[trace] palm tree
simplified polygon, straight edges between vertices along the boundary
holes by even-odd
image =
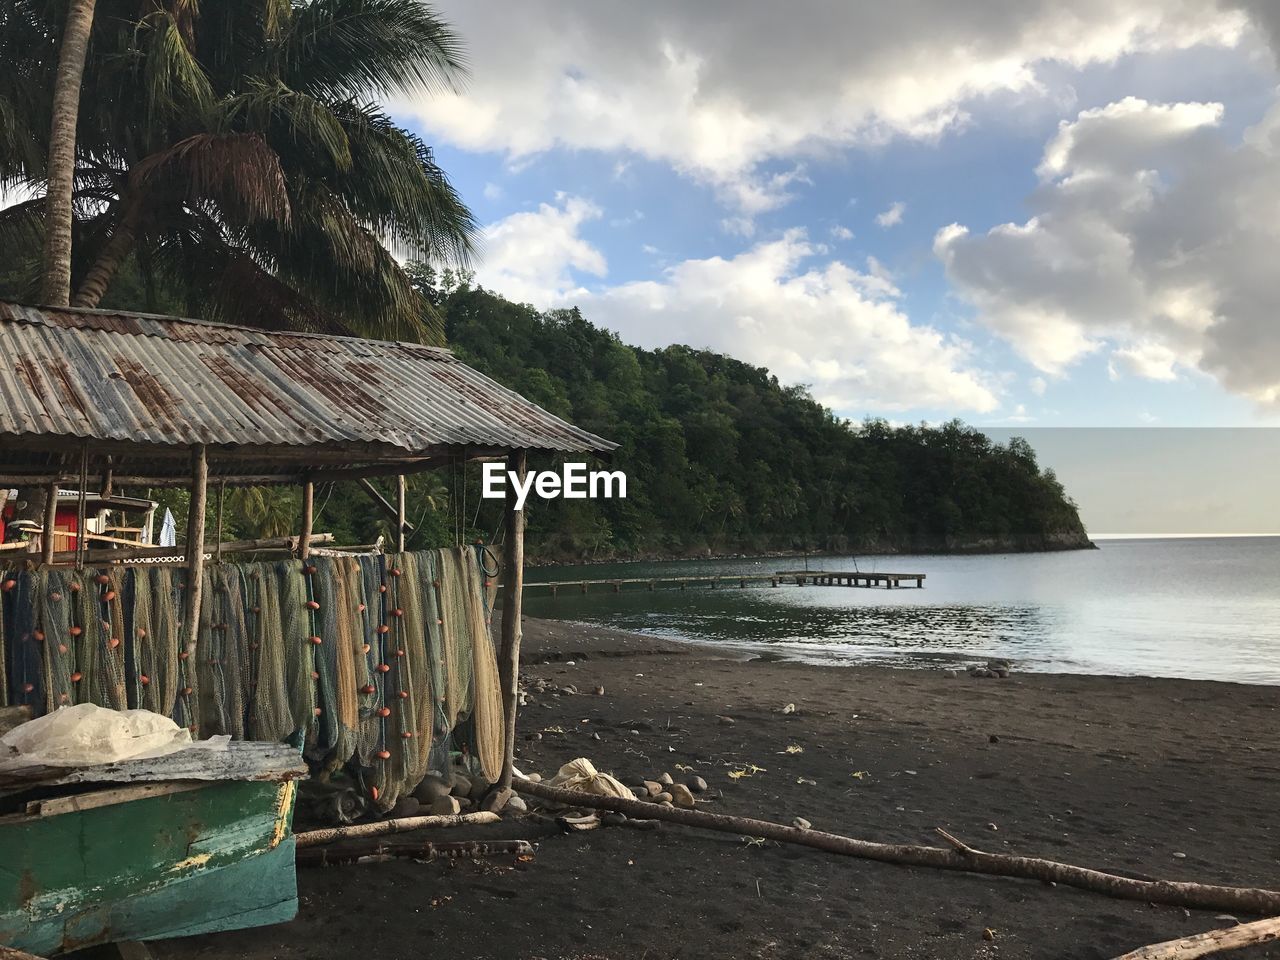
[[[193,314],[258,326],[360,333],[437,342],[444,336],[438,312],[412,285],[394,254],[465,265],[471,252],[475,223],[423,141],[397,125],[372,101],[381,95],[456,84],[464,69],[459,43],[446,24],[419,0],[235,0],[198,4],[192,0],[100,0],[92,56],[86,66],[74,173],[76,306],[95,306],[130,257],[146,277],[158,277],[181,292]],[[39,182],[49,147],[34,119],[48,106],[29,93],[50,70],[49,45],[28,42],[49,32],[48,1],[16,0],[15,13],[0,13],[0,61],[16,65],[0,77],[0,120],[10,120],[9,136],[0,133],[0,186]],[[0,212],[0,250],[12,257],[44,229],[38,200]]]
[[[46,224],[43,251],[42,301],[52,305],[67,305],[70,293],[72,226],[72,198],[75,169],[76,130],[82,79],[93,20],[96,0],[71,0],[63,31],[54,86],[47,169],[46,206]]]

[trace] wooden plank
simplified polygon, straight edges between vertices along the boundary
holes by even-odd
[[[296,749],[286,744],[248,741],[232,741],[223,749],[201,748],[181,751],[161,757],[130,760],[79,768],[31,767],[5,769],[0,795],[12,794],[38,786],[52,786],[81,783],[124,783],[190,780],[286,781],[306,777],[307,768]]]
[[[102,790],[62,797],[29,802],[25,808],[25,813],[30,816],[47,817],[88,810],[155,796],[162,796],[203,788],[203,781],[178,782],[134,784],[129,786]]]

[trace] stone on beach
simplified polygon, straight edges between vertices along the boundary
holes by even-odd
[[[429,806],[438,798],[450,794],[452,786],[442,778],[433,774],[428,774],[413,791],[413,795],[421,804]]]
[[[442,796],[436,798],[431,805],[430,810],[431,815],[441,816],[444,815],[455,815],[460,812],[461,806],[458,798],[453,796]]]
[[[665,786],[670,786],[675,782],[669,772],[663,772],[658,778],[659,783]]]
[[[671,797],[675,805],[687,809],[692,809],[696,803],[692,793],[686,785],[676,783],[669,786],[667,792]]]
[[[687,781],[687,785],[692,792],[697,793],[704,793],[708,788],[708,784],[701,776],[694,776]]]

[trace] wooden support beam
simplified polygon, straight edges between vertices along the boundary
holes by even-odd
[[[47,501],[45,507],[43,529],[41,536],[42,558],[42,563],[47,565],[52,563],[55,543],[54,533],[56,520],[58,484],[52,483],[46,489]]]
[[[77,527],[78,535],[76,539],[75,560],[77,569],[83,569],[87,550],[87,537],[82,534],[87,529],[87,513],[86,494],[88,479],[89,445],[87,440],[81,444],[80,477],[77,505]]]
[[[503,700],[505,724],[503,765],[499,779],[484,799],[484,809],[501,810],[510,797],[514,766],[514,751],[518,706],[519,657],[522,632],[521,619],[524,565],[524,543],[525,515],[517,506],[514,484],[508,484],[504,512],[505,525],[502,632],[498,655],[498,662]],[[508,456],[507,469],[512,478],[522,484],[526,474],[527,459],[525,450],[517,450]]]
[[[298,549],[300,559],[304,561],[309,558],[310,552],[314,518],[314,482],[308,481],[303,486],[302,518]]]
[[[128,560],[167,558],[188,558],[187,546],[161,547],[146,545],[137,545],[108,550],[97,550],[85,555],[85,561],[90,564],[108,564]],[[248,540],[232,541],[221,544],[223,553],[236,553],[263,550],[286,550],[294,553],[298,548],[299,538],[291,536]],[[54,563],[67,562],[76,558],[76,551],[57,551],[54,556]],[[333,535],[329,533],[312,533],[311,546],[321,543],[332,543]],[[97,540],[102,538],[90,534],[85,540]]]
[[[397,475],[396,527],[397,534],[396,541],[396,553],[403,553],[405,549],[406,503],[406,476],[402,473]]]
[[[185,649],[189,650],[195,647],[198,640],[202,593],[204,554],[205,515],[207,494],[208,467],[205,444],[194,445],[192,452],[192,482],[188,516],[186,546],[188,578],[184,599],[184,617]]]
[[[374,502],[380,506],[388,517],[395,522],[400,520],[397,509],[388,501],[368,479],[362,477],[358,481],[361,488]],[[414,525],[404,521],[401,525],[406,533],[411,534],[416,532]]]

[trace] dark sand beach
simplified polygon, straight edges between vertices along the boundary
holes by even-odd
[[[522,712],[518,767],[550,777],[563,762],[584,756],[628,783],[666,771],[679,779],[699,775],[710,783],[708,810],[789,822],[802,815],[817,828],[880,841],[937,844],[937,826],[982,849],[1045,857],[1134,876],[1280,887],[1280,828],[1274,806],[1280,771],[1280,688],[1215,682],[1017,673],[1006,679],[951,678],[938,671],[812,666],[727,656],[720,651],[574,624],[529,620],[525,623],[524,676],[576,687],[577,695],[534,694]],[[1214,913],[1125,901],[1042,883],[888,865],[665,824],[655,833],[617,827],[564,836],[544,821],[513,818],[493,827],[431,834],[430,840],[468,836],[528,838],[540,843],[532,861],[395,862],[299,870],[300,915],[287,925],[153,944],[157,958],[321,960],[344,958],[663,958],[668,957],[1109,958],[1139,946],[1232,923]],[[1280,957],[1280,945],[1241,953],[1248,957]],[[762,769],[738,780],[727,775],[750,765]]]

